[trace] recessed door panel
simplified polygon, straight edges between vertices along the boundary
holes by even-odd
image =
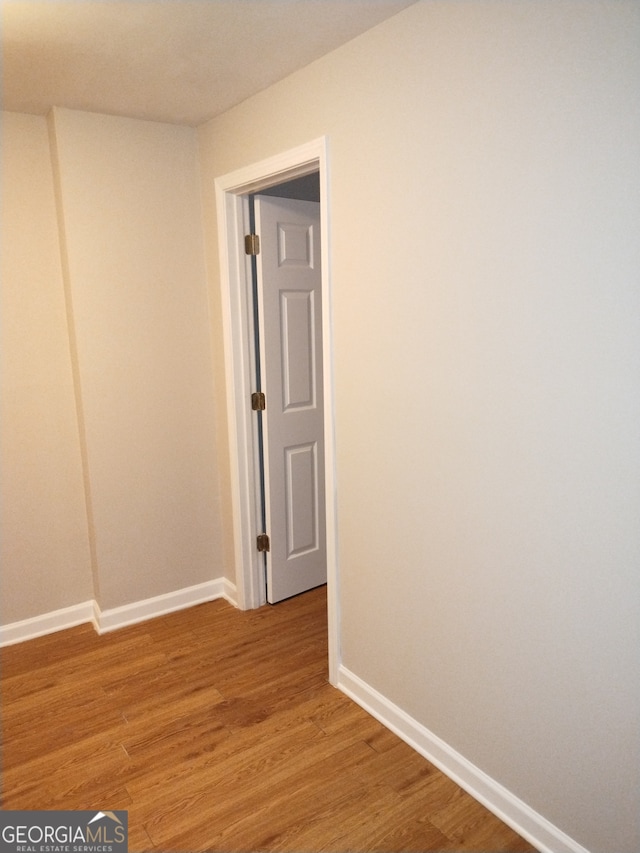
[[[278,266],[293,266],[313,268],[314,264],[314,255],[313,248],[314,230],[312,226],[298,223],[278,222]]]
[[[318,549],[317,464],[317,449],[315,441],[306,445],[288,448],[285,452],[286,486],[287,550],[287,558],[291,559]]]
[[[281,333],[283,404],[283,409],[287,411],[315,405],[315,316],[314,293],[307,291],[282,291],[281,296]]]

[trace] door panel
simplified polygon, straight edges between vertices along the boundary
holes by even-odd
[[[259,196],[255,200],[255,218],[261,246],[257,261],[263,390],[266,396],[266,409],[263,414],[265,493],[265,514],[271,549],[266,556],[268,601],[273,603],[326,582],[324,470],[320,234],[319,203]]]
[[[316,378],[315,352],[316,348],[315,333],[315,308],[313,292],[284,291],[280,293],[281,303],[280,309],[281,321],[281,343],[283,378],[283,409],[289,412],[297,408],[317,406],[315,390]]]
[[[287,522],[287,558],[300,555],[318,548],[317,467],[317,444],[313,442],[305,446],[287,448],[285,462]]]

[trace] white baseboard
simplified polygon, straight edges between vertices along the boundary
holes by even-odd
[[[90,600],[76,605],[43,614],[39,616],[8,624],[0,627],[0,646],[6,646],[32,639],[89,622],[95,622],[94,600]]]
[[[97,619],[97,629],[100,634],[106,633],[114,630],[222,597],[235,604],[235,586],[223,578],[214,580],[116,608],[102,610],[98,608]]]
[[[100,634],[222,597],[237,607],[236,587],[224,577],[218,579],[120,607],[102,611],[96,602],[92,600],[0,627],[0,647],[6,646],[32,639],[85,623],[93,623],[96,630]]]
[[[337,687],[433,764],[510,827],[543,853],[589,853],[586,849],[469,761],[445,742],[342,665],[339,669]]]

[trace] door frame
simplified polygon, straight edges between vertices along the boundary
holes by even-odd
[[[256,537],[260,531],[259,461],[257,422],[250,405],[250,397],[254,388],[255,345],[254,341],[250,259],[244,252],[244,237],[249,231],[248,195],[298,177],[319,171],[320,187],[322,302],[323,329],[322,338],[324,404],[325,482],[329,672],[330,683],[337,685],[339,664],[339,611],[334,416],[333,361],[328,199],[327,138],[321,137],[306,144],[219,177],[215,181],[216,201],[220,255],[220,278],[224,343],[237,601],[240,609],[254,609],[266,603],[263,558],[256,548]]]

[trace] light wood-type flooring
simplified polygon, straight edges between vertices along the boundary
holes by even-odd
[[[2,652],[3,809],[128,810],[130,851],[342,851],[533,851],[531,847],[413,750],[327,682],[326,591],[322,588],[276,605],[242,613],[221,599],[98,637],[89,624],[9,647]]]

